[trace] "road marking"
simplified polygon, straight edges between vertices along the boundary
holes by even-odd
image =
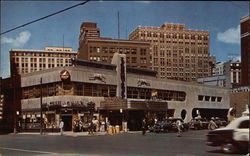
[[[4,147],[0,147],[0,149],[10,150],[17,151],[28,152],[35,153],[46,154],[50,154],[57,155],[61,153],[58,153],[50,152],[42,151],[28,150],[23,149],[11,148]]]
[[[2,149],[16,151],[28,152],[33,153],[45,154],[54,155],[70,156],[81,156],[79,155],[84,156],[100,156],[102,155],[96,154],[82,154],[66,153],[67,154],[59,153],[51,152],[43,151],[27,150],[23,149],[11,148],[4,147],[0,147],[0,149]],[[0,155],[1,156],[1,152]]]

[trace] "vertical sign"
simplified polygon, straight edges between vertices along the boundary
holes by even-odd
[[[4,99],[4,95],[2,93],[0,96],[0,121],[3,117],[3,111]]]

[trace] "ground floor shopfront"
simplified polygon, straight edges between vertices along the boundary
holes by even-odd
[[[65,105],[65,102],[61,101],[62,102],[57,101],[56,103],[50,102],[42,104],[42,109],[24,109],[21,114],[20,123],[22,131],[39,131],[41,126],[47,131],[54,132],[58,131],[60,119],[64,122],[64,131],[74,131],[77,124],[80,122],[84,128],[83,130],[87,131],[88,122],[92,120],[97,120],[99,124],[104,123],[108,123],[113,126],[119,126],[122,131],[123,123],[126,122],[126,129],[131,130],[141,130],[141,122],[145,117],[148,121],[152,121],[155,119],[162,120],[168,116],[169,117],[174,116],[174,109],[168,109],[167,102],[151,101],[128,101],[124,99],[115,98],[106,98],[98,104],[99,98],[91,99],[94,101],[84,102],[80,102],[76,108],[76,106],[72,106],[72,102],[67,102],[68,105]],[[92,103],[94,108],[89,107],[89,103]],[[33,100],[33,102],[38,102],[38,98],[37,100]],[[42,124],[41,121],[41,113],[42,115]],[[44,99],[45,101],[49,99]]]

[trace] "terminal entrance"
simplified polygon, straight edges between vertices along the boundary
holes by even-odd
[[[61,116],[63,123],[64,121],[64,131],[72,131],[72,115],[70,114],[68,115],[64,114]]]
[[[215,117],[222,118],[226,120],[227,118],[227,114],[229,109],[219,109],[203,108],[194,108],[192,111],[192,117],[194,118],[198,116],[197,111],[198,110],[200,114],[201,117],[204,118],[209,119],[213,117]]]
[[[128,129],[132,131],[136,131],[141,130],[142,121],[144,117],[145,116],[144,111],[138,110],[134,110],[136,111],[129,111],[128,118]]]

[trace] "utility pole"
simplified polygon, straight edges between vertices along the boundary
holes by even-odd
[[[43,129],[42,131],[43,126],[43,122],[42,109],[42,78],[41,76],[40,83],[40,132],[41,136],[42,134]]]

